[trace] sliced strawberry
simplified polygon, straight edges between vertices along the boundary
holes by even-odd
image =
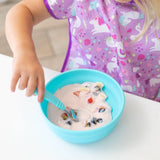
[[[80,91],[77,91],[73,92],[74,95],[78,97],[80,93]]]
[[[61,117],[62,117],[63,120],[66,120],[68,117],[67,113],[62,113]]]

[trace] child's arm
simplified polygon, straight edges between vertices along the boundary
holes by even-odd
[[[43,0],[23,0],[23,1],[19,3],[12,8],[10,10],[7,15],[6,20],[6,34],[8,41],[13,53],[13,73],[11,83],[11,91],[15,91],[16,86],[19,79],[19,89],[25,89],[27,86],[26,94],[27,96],[31,96],[34,92],[34,91],[37,85],[38,89],[38,100],[40,103],[43,99],[44,95],[44,85],[45,87],[44,79],[44,75],[43,70],[36,56],[34,44],[32,38],[32,31],[33,25],[34,25],[47,18],[51,16],[49,14],[43,3]]]

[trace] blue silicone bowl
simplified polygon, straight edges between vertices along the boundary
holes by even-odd
[[[47,113],[47,109],[48,103],[45,99],[41,104],[40,103],[42,111],[49,126],[52,131],[57,135],[63,139],[69,142],[76,143],[89,143],[97,141],[101,139],[107,135],[114,129],[118,122],[122,114],[124,108],[125,100],[124,93],[120,86],[113,78],[106,74],[102,72],[94,70],[88,69],[75,69],[77,70],[73,70],[61,73],[57,76],[52,79],[47,83],[46,88],[49,92],[54,93],[59,89],[67,85],[76,83],[91,82],[101,82],[104,84],[103,91],[107,94],[107,98],[106,100],[111,107],[112,111],[111,113],[112,115],[112,121],[102,127],[90,130],[80,131],[71,130],[62,128],[52,123],[48,118]]]

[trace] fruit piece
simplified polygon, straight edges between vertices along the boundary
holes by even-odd
[[[100,106],[99,110],[97,111],[101,113],[105,111],[107,109],[103,106]]]
[[[80,93],[80,91],[77,91],[73,92],[74,95],[78,97]]]
[[[98,96],[100,92],[101,91],[96,91],[92,92],[94,94],[92,95]]]
[[[91,123],[86,121],[85,123],[85,127],[91,127]]]
[[[98,94],[102,91],[102,87],[97,85],[94,87],[94,89],[93,94],[97,96],[98,95],[100,95]]]
[[[92,123],[96,125],[97,123],[97,118],[93,117],[91,121]]]
[[[79,91],[89,91],[89,88],[85,87],[83,87],[79,89],[81,90]]]
[[[94,87],[95,91],[101,91],[101,87],[97,86]]]
[[[96,85],[100,87],[101,88],[103,88],[104,84],[101,82],[96,82]]]
[[[67,121],[66,124],[71,125],[72,125],[72,121]]]
[[[103,99],[106,99],[107,97],[105,94],[101,92],[100,95]]]
[[[103,121],[103,119],[102,118],[98,118],[97,121],[98,123],[102,123]]]
[[[64,120],[66,120],[68,117],[67,113],[62,113],[61,116],[63,119]]]
[[[100,82],[96,82],[96,86],[101,87],[99,88],[103,88],[104,84]]]
[[[93,98],[91,96],[88,100],[88,103],[92,103],[93,102]]]

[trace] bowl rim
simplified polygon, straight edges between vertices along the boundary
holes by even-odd
[[[45,117],[45,118],[49,123],[50,124],[60,131],[71,133],[73,134],[74,133],[89,133],[94,131],[99,132],[97,131],[102,130],[113,125],[114,123],[118,123],[119,120],[123,112],[125,104],[125,97],[124,92],[119,84],[116,80],[106,73],[103,72],[98,70],[90,69],[71,69],[73,70],[69,70],[64,72],[59,72],[61,73],[57,75],[48,81],[45,88],[47,89],[50,84],[51,83],[52,83],[53,78],[54,80],[69,73],[82,71],[97,72],[98,74],[102,74],[108,78],[110,78],[116,85],[119,89],[121,96],[123,97],[122,102],[122,108],[115,117],[114,119],[113,119],[108,123],[100,127],[92,129],[86,130],[72,130],[64,128],[61,127],[56,125],[49,120],[47,116],[43,113],[43,114]],[[42,106],[43,104],[43,102],[40,103],[42,112],[43,112]],[[48,101],[47,104],[48,106]]]

